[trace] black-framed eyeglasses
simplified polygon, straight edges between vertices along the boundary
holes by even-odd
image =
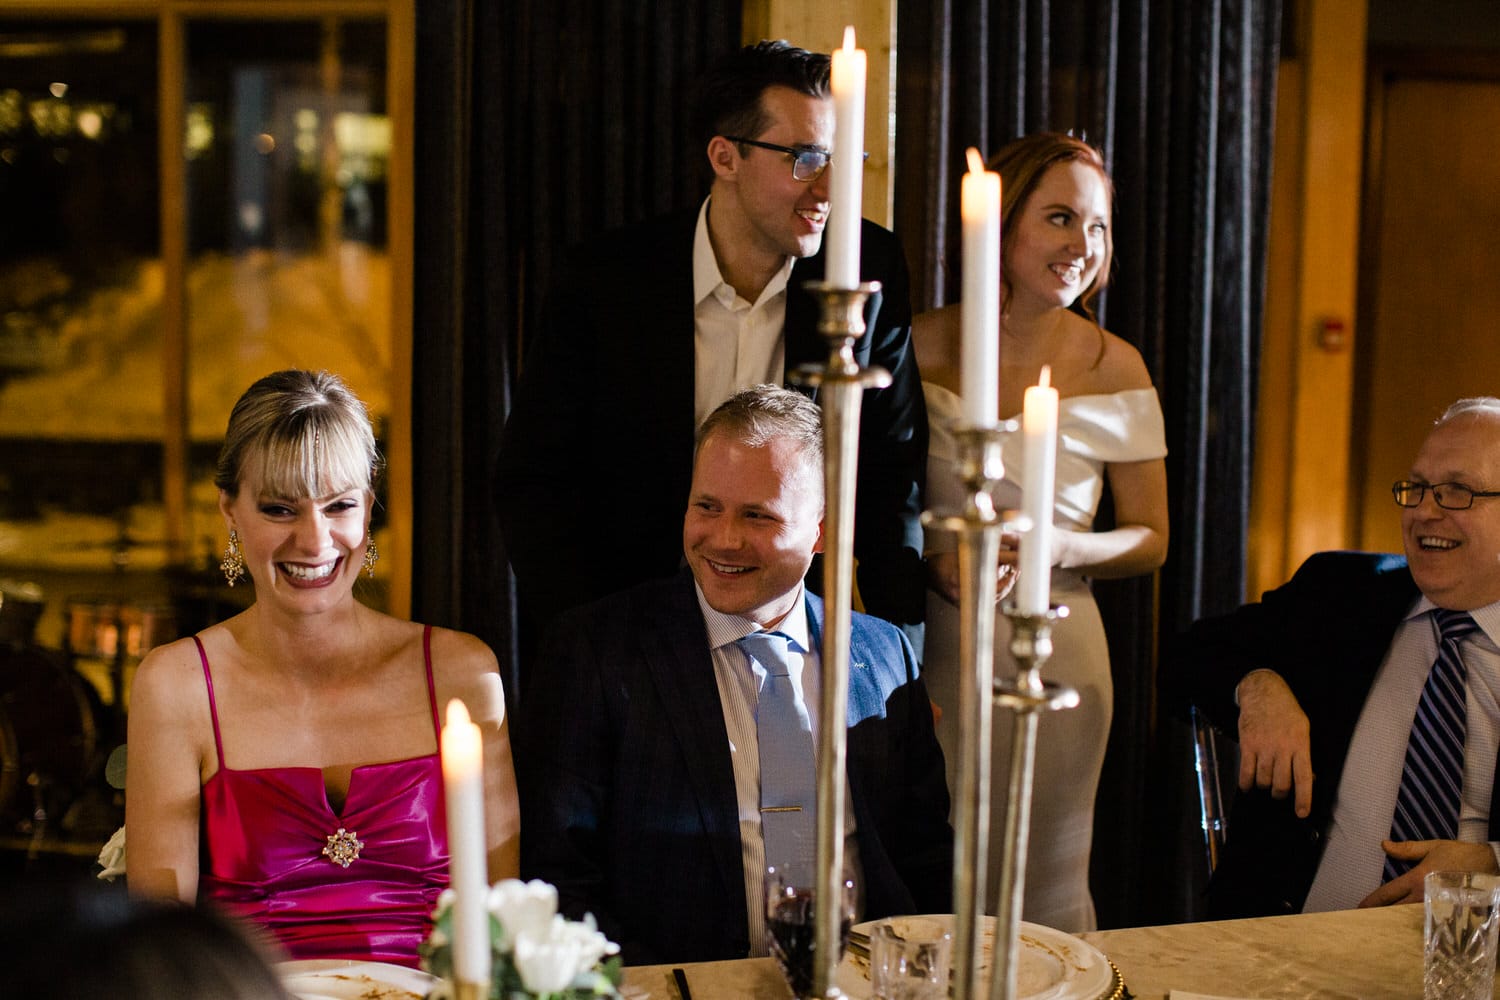
[[[1437,504],[1444,509],[1463,510],[1471,508],[1474,498],[1500,497],[1500,491],[1478,491],[1457,482],[1430,484],[1407,481],[1399,481],[1392,485],[1392,493],[1396,503],[1403,508],[1414,508],[1420,505],[1427,491],[1431,491]]]
[[[740,144],[782,153],[792,157],[792,172],[795,180],[809,182],[818,178],[826,169],[831,160],[832,153],[820,147],[807,145],[787,146],[769,143],[736,136],[725,135],[727,140]],[[862,159],[867,161],[869,152],[862,152]]]

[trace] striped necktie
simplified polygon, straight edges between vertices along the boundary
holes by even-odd
[[[815,872],[816,842],[816,778],[810,720],[805,707],[798,705],[789,673],[788,638],[784,633],[762,631],[749,634],[736,642],[743,651],[767,672],[760,690],[756,712],[757,738],[759,746],[761,820],[766,863],[787,874],[792,885],[810,884]]]
[[[1391,827],[1390,839],[1397,842],[1436,839],[1456,839],[1463,779],[1466,722],[1466,671],[1460,652],[1460,642],[1479,627],[1468,613],[1436,608],[1432,613],[1439,644],[1436,660],[1428,675],[1416,708]],[[1387,857],[1383,870],[1386,882],[1410,869],[1413,863]]]

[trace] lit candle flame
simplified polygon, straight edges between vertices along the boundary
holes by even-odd
[[[471,722],[471,718],[465,705],[460,699],[452,698],[447,707],[446,722],[447,726],[465,726]]]
[[[976,174],[984,172],[985,168],[982,156],[977,148],[971,146],[967,148],[966,154],[970,172]]]

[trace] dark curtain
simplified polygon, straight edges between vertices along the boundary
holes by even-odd
[[[739,0],[680,4],[664,0],[597,0],[563,4],[544,0],[422,0],[417,6],[415,356],[412,382],[415,493],[413,617],[474,632],[495,649],[511,696],[517,691],[513,587],[495,510],[491,479],[510,394],[541,299],[566,248],[594,232],[700,201],[706,192],[701,152],[689,141],[687,117],[691,87],[706,62],[740,45]]]
[[[1080,133],[1101,150],[1116,183],[1115,270],[1100,312],[1107,327],[1141,349],[1159,390],[1166,418],[1172,540],[1167,563],[1156,578],[1101,583],[1096,587],[1110,640],[1117,704],[1097,809],[1092,878],[1102,927],[1138,925],[1195,917],[1205,869],[1190,786],[1187,727],[1157,710],[1155,674],[1157,644],[1201,615],[1235,608],[1243,598],[1254,398],[1264,282],[1271,144],[1280,22],[1280,0],[935,0],[930,5],[902,4],[899,11],[896,221],[912,262],[914,301],[931,308],[958,299],[961,234],[957,193],[965,147],[975,145],[988,154],[1013,137],[1042,128]]]
[[[1157,641],[1201,614],[1228,609],[1241,600],[1257,343],[1260,324],[1279,0],[935,0],[899,6],[897,226],[909,253],[918,308],[953,301],[959,289],[957,187],[966,145],[991,151],[1008,138],[1039,128],[1078,129],[1102,149],[1117,184],[1116,271],[1101,313],[1111,329],[1140,347],[1160,389],[1167,419],[1173,539],[1160,578],[1099,586],[1114,658],[1117,702],[1095,837],[1096,895],[1104,927],[1193,916],[1197,854],[1182,829],[1186,747],[1157,716],[1153,677]],[[740,44],[740,1],[598,0],[561,4],[530,0],[423,0],[418,5],[414,400],[414,617],[475,632],[496,650],[511,693],[516,692],[514,598],[492,497],[492,472],[510,391],[545,290],[565,248],[597,230],[700,201],[706,180],[685,123],[692,85],[705,63]],[[1151,846],[1165,838],[1187,847],[1165,857]]]

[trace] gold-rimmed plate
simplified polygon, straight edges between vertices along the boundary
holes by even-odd
[[[437,982],[436,978],[425,972],[388,963],[339,960],[304,960],[279,963],[276,967],[285,989],[300,1000],[422,1000]]]
[[[1017,979],[1017,996],[1026,1000],[1120,1000],[1125,995],[1124,984],[1118,972],[1105,955],[1092,945],[1072,935],[1041,925],[1023,921],[1019,927],[1020,957]],[[852,947],[841,964],[838,980],[840,987],[854,1000],[870,997],[868,954]],[[992,962],[994,917],[984,916],[979,977],[982,995],[988,995],[988,983]],[[951,914],[890,918],[898,926],[904,921],[939,922],[951,931],[954,919]],[[851,930],[867,939],[874,921],[855,925]]]

